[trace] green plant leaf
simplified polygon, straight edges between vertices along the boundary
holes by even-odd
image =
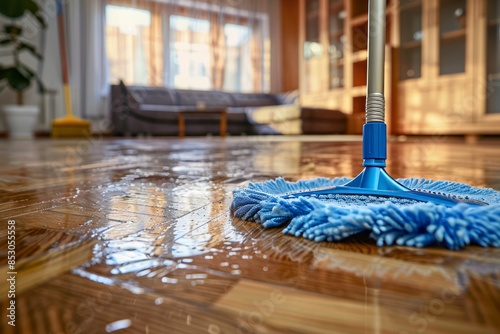
[[[23,42],[22,42],[18,44],[20,45],[19,46],[18,50],[21,51],[25,50],[28,51],[34,56],[40,60],[44,59],[43,58],[43,56],[37,52],[35,47],[34,45]]]
[[[0,65],[0,81],[3,86],[8,86],[14,90],[20,92],[28,88],[35,79],[38,83],[39,92],[46,90],[40,79],[33,70],[23,64],[18,62],[17,54],[23,51],[27,51],[40,60],[42,59],[42,55],[38,53],[35,46],[20,40],[23,30],[21,26],[17,24],[8,22],[2,26],[1,30],[2,36],[0,41],[0,45],[12,45],[11,49],[15,56],[17,63],[12,66],[4,66]],[[27,12],[35,18],[42,28],[46,28],[47,24],[44,17],[44,14],[36,0],[0,0],[0,13],[12,19],[19,19]]]
[[[32,0],[24,0],[25,4],[25,8],[36,18],[40,25],[44,28],[46,28],[46,24],[45,20],[41,14],[40,13],[40,7],[37,3]]]
[[[35,72],[25,65],[21,64],[20,63],[17,67],[16,65],[16,70],[17,70],[24,75],[23,76],[31,80],[32,79],[35,77]]]
[[[10,70],[10,68],[8,68],[0,67],[0,80],[3,80],[7,78],[8,73]]]
[[[23,91],[29,87],[31,83],[31,79],[30,77],[26,77],[20,70],[19,72],[19,67],[17,68],[12,68],[8,73],[7,78],[9,86],[15,90],[18,91]]]
[[[0,80],[6,80],[8,86],[17,91],[22,91],[28,88],[34,78],[38,81],[39,79],[31,69],[24,65],[21,64],[17,66],[7,67],[0,68]]]
[[[4,30],[5,33],[9,35],[19,36],[22,34],[23,30],[21,26],[14,24],[8,24],[10,25],[5,25],[3,30]]]
[[[21,17],[25,14],[25,11],[29,11],[35,18],[44,29],[47,25],[43,15],[42,17],[40,6],[35,1],[31,0],[0,0],[0,13],[1,13],[10,18],[17,19]]]
[[[2,0],[0,3],[0,13],[10,18],[17,18],[21,17],[24,13],[26,9],[25,6],[25,1],[23,0]]]
[[[47,24],[43,16],[39,14],[33,14],[36,19],[39,23],[43,29],[47,28]]]
[[[40,6],[35,1],[31,0],[14,0],[24,2],[24,8],[34,14],[37,14],[40,10]],[[10,0],[11,1],[13,0]]]

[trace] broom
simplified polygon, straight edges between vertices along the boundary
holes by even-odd
[[[439,245],[455,250],[460,249],[469,244],[500,247],[500,192],[492,189],[482,189],[459,183],[412,178],[395,180],[385,171],[387,138],[385,119],[385,102],[383,94],[384,81],[385,11],[386,0],[369,0],[368,60],[367,79],[366,122],[363,127],[363,170],[355,179],[343,178],[329,179],[325,178],[288,182],[281,178],[261,183],[250,183],[246,188],[234,190],[231,211],[235,217],[260,223],[266,228],[286,226],[283,233],[318,241],[337,241],[364,231],[370,231],[378,246],[389,245],[401,245],[419,247]]]
[[[64,88],[64,97],[66,113],[66,116],[52,121],[52,137],[56,138],[67,137],[79,137],[88,136],[90,133],[90,122],[76,117],[73,114],[68,70],[68,66],[66,50],[66,45],[64,29],[63,9],[62,7],[61,0],[57,0],[58,31],[59,39],[59,44],[62,72],[62,76]]]

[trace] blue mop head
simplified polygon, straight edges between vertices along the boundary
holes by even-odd
[[[364,231],[371,231],[371,237],[375,239],[378,246],[397,244],[418,247],[423,247],[438,244],[454,250],[458,250],[469,244],[500,247],[500,192],[492,189],[482,189],[459,183],[411,178],[397,180],[408,188],[459,196],[466,194],[468,198],[484,202],[490,205],[479,206],[462,203],[450,207],[400,198],[389,198],[369,196],[335,195],[288,198],[280,197],[285,194],[312,190],[311,189],[342,185],[351,180],[347,178],[337,178],[333,179],[321,178],[291,182],[279,179],[258,183],[250,183],[246,188],[235,190],[231,211],[235,217],[260,223],[266,228],[285,226],[283,233],[307,238],[316,241],[337,241]]]

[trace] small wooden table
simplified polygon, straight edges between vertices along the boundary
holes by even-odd
[[[216,116],[220,117],[220,136],[225,137],[227,130],[227,110],[224,108],[208,108],[206,109],[197,109],[189,110],[191,109],[182,110],[178,112],[178,125],[179,129],[178,134],[181,138],[185,136],[185,116]]]

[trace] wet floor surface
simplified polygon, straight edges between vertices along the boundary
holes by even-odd
[[[304,138],[255,138],[127,139],[0,141],[0,219],[4,227],[10,219],[16,225],[16,328],[8,325],[8,285],[1,286],[1,333],[40,333],[346,333],[498,332],[500,328],[500,249],[470,246],[459,253],[438,248],[379,247],[365,234],[337,243],[317,243],[281,234],[281,229],[264,230],[257,224],[236,219],[228,213],[233,191],[251,181],[262,181],[281,176],[293,180],[317,177],[355,176],[361,169],[361,143],[340,137]],[[444,179],[500,189],[500,142],[467,145],[444,138],[429,138],[420,142],[394,142],[389,145],[388,172],[395,177],[418,177]],[[2,276],[9,271],[7,260],[7,228],[1,228],[0,260]]]

